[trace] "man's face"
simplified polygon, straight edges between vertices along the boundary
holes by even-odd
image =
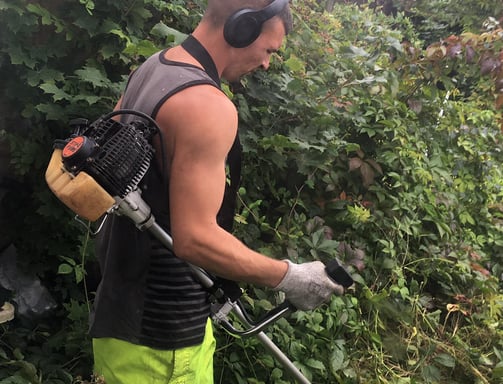
[[[267,70],[269,66],[271,55],[281,47],[285,35],[285,31],[283,23],[280,18],[274,17],[266,22],[263,26],[261,34],[252,44],[247,47],[239,49],[235,49],[235,56],[232,64],[223,72],[222,77],[231,82],[239,80],[239,78],[260,68]]]

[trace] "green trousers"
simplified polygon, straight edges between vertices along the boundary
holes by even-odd
[[[213,336],[211,320],[207,321],[205,337],[202,344],[176,350],[159,350],[144,346],[138,345],[112,338],[103,338],[93,339],[93,347],[95,370],[96,376],[103,376],[106,384],[213,384],[213,357],[216,342]]]

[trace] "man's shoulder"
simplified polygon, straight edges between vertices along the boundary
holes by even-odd
[[[185,131],[191,131],[187,125],[196,126],[207,126],[208,131],[211,131],[213,125],[218,126],[221,128],[227,126],[233,132],[237,126],[237,111],[236,107],[230,99],[219,89],[207,84],[201,84],[184,89],[169,98],[160,109],[156,119],[166,126],[174,127],[180,125],[181,129]]]
[[[174,106],[188,108],[195,112],[200,109],[223,111],[232,112],[236,110],[236,107],[224,92],[210,84],[199,84],[187,88],[174,95],[168,101]]]

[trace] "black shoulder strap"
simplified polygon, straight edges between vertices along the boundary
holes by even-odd
[[[216,66],[213,60],[208,52],[200,42],[193,36],[189,35],[185,41],[181,44],[183,48],[197,60],[203,67],[206,73],[211,77],[213,81],[220,86],[221,83]]]

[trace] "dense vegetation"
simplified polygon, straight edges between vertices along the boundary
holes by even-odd
[[[245,148],[245,166],[235,233],[251,246],[275,257],[303,261],[338,257],[349,265],[357,284],[343,297],[334,297],[329,304],[313,312],[298,312],[277,322],[266,331],[313,383],[501,383],[503,379],[503,207],[502,135],[503,123],[503,32],[496,19],[502,16],[501,1],[448,1],[361,2],[357,5],[310,1],[294,2],[295,29],[268,72],[244,79],[239,87],[230,84],[228,92],[239,108],[241,137]],[[76,116],[94,119],[113,107],[129,71],[158,48],[178,43],[200,18],[203,1],[52,1],[0,0],[0,77],[2,81],[0,112],[1,142],[9,148],[10,174],[3,177],[1,246],[15,245],[18,270],[43,282],[55,304],[38,314],[28,313],[0,326],[0,383],[67,383],[92,380],[90,346],[86,331],[88,313],[98,277],[89,226],[79,224],[46,187],[43,177],[54,139],[68,136],[68,121]],[[216,357],[216,383],[289,383],[288,375],[255,338],[234,339],[218,331],[219,347]],[[281,300],[273,292],[246,286],[245,300],[257,316]],[[388,16],[378,6],[387,3]]]

